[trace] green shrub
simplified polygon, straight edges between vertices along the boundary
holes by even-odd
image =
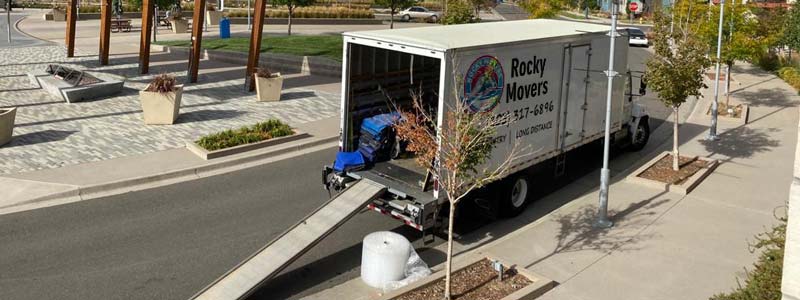
[[[472,11],[474,11],[471,5],[470,5],[464,0],[448,0],[448,10],[442,21],[444,25],[445,24],[451,25],[452,24],[459,24],[472,23],[476,21]]]
[[[270,119],[265,122],[257,123],[251,126],[242,127],[236,130],[227,130],[201,137],[196,143],[201,147],[210,151],[228,148],[232,147],[266,140],[289,135],[294,134],[293,129],[288,125],[276,119]]]
[[[342,19],[346,18],[357,19],[364,19],[375,18],[372,10],[365,8],[350,8],[342,6],[312,6],[308,7],[301,7],[295,8],[293,18],[335,18]],[[284,7],[279,7],[275,8],[267,9],[267,17],[272,18],[288,18],[288,10]],[[229,17],[247,17],[247,10],[235,9],[226,10],[226,15]]]
[[[797,67],[793,67],[789,66],[790,67],[783,67],[777,71],[778,76],[786,82],[800,92],[800,71]]]
[[[751,252],[761,249],[763,251],[760,255],[752,270],[746,270],[746,277],[743,285],[737,281],[739,285],[733,292],[714,295],[710,300],[780,300],[782,296],[781,289],[782,269],[786,235],[786,219],[781,219],[781,223],[768,232],[760,234],[756,237],[757,242],[751,246]]]
[[[774,71],[781,67],[781,63],[779,57],[774,53],[768,52],[764,52],[758,59],[756,63],[764,70],[769,71]]]

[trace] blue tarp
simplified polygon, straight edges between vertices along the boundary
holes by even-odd
[[[362,168],[365,166],[365,162],[364,158],[360,152],[344,152],[340,151],[336,153],[336,158],[334,162],[333,169],[337,172],[343,172],[357,170]]]

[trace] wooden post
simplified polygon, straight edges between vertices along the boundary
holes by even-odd
[[[266,6],[266,0],[256,0],[254,7],[254,16],[253,25],[251,31],[251,35],[249,48],[248,61],[246,69],[246,77],[245,81],[247,90],[252,92],[255,88],[255,82],[252,75],[258,65],[261,45],[265,10]]]
[[[67,57],[74,57],[75,39],[76,26],[77,16],[77,0],[68,0],[67,5],[67,17],[66,21],[67,21],[66,29],[65,42],[67,50]]]
[[[108,65],[109,61],[110,34],[111,30],[111,0],[101,0],[101,22],[100,35],[99,56],[99,60],[101,65]]]
[[[151,29],[153,26],[153,15],[154,1],[150,0],[143,0],[141,28],[142,28],[141,33],[139,55],[139,70],[140,74],[147,74],[149,70],[150,49],[151,43]]]
[[[189,79],[191,83],[197,82],[199,62],[201,51],[202,33],[204,24],[205,4],[206,0],[194,0],[194,8],[192,22],[192,45],[190,53],[189,68]]]

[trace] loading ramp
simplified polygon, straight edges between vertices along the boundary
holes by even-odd
[[[278,274],[285,268],[366,206],[366,205],[386,191],[386,187],[368,179],[361,179],[338,195],[326,202],[306,217],[283,233],[195,295],[190,299],[205,300],[226,300],[243,299],[252,293],[258,287]]]

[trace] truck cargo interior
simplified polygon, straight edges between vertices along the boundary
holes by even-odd
[[[364,120],[400,110],[412,110],[414,97],[418,97],[426,110],[433,116],[437,114],[441,62],[440,59],[352,43],[348,60],[349,78],[346,127],[345,151],[363,150],[366,137],[362,125]],[[387,140],[381,142],[386,148],[378,149],[379,153],[373,159],[373,163],[368,166],[383,176],[408,184],[411,189],[424,180],[427,170],[416,163],[412,153],[402,151],[403,143],[397,142],[392,133]]]

